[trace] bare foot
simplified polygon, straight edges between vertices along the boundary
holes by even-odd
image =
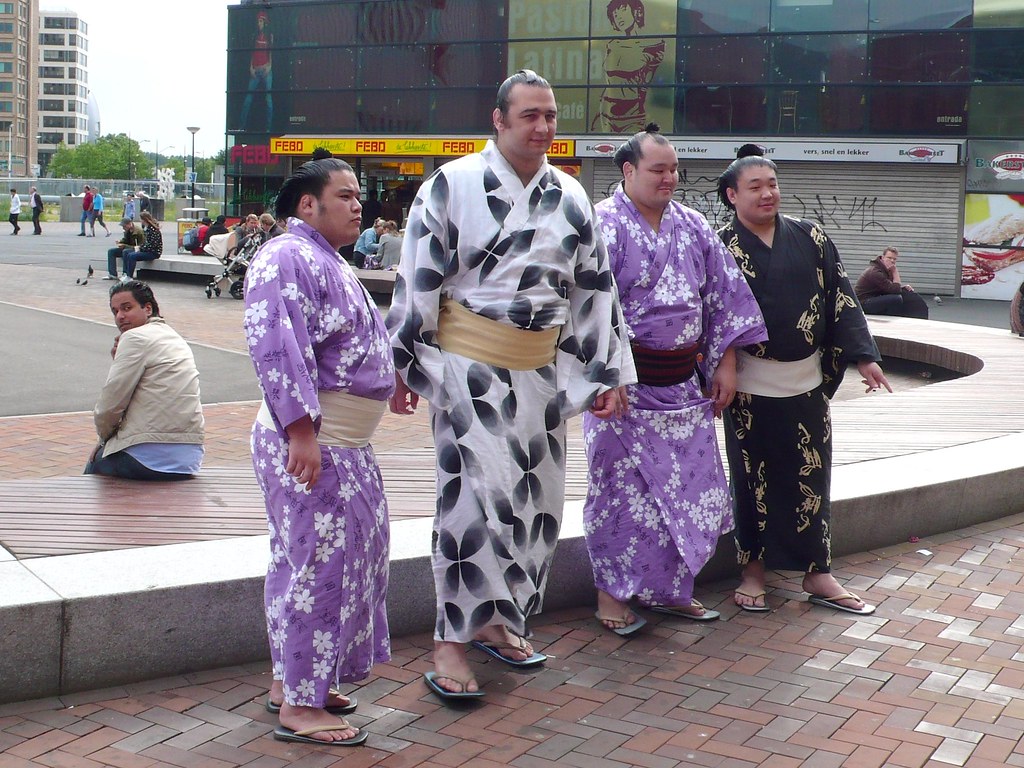
[[[806,573],[803,578],[802,587],[804,591],[810,594],[825,598],[832,598],[847,593],[847,589],[840,585],[831,573],[816,573]],[[849,598],[835,601],[837,603],[856,610],[864,609],[865,604],[863,600]]]
[[[453,693],[478,691],[479,687],[467,661],[464,643],[435,641],[434,665],[437,675],[433,680],[442,688]]]
[[[344,719],[331,715],[324,710],[311,707],[296,707],[286,703],[282,705],[279,721],[281,725],[294,731],[301,731],[314,729],[318,726],[335,726],[339,724],[349,725],[345,730],[323,731],[318,731],[308,734],[310,738],[326,742],[339,741],[353,738],[359,733],[359,729],[348,724]]]
[[[269,701],[275,705],[280,707],[284,701],[283,688],[283,682],[279,680],[274,680],[269,692]],[[346,696],[331,690],[325,706],[333,707],[338,706],[345,706],[350,703],[350,699]]]
[[[531,644],[524,638],[513,633],[506,625],[489,625],[478,632],[474,639],[483,643],[494,646],[503,655],[514,661],[523,661],[533,656],[534,650]]]
[[[706,613],[706,609],[698,600],[694,600],[688,605],[665,605],[677,612],[696,617],[702,616]]]
[[[762,609],[766,606],[765,595],[765,586],[766,580],[764,562],[759,560],[749,562],[744,568],[740,584],[734,594],[734,601],[737,606],[758,609]]]
[[[605,591],[598,589],[597,594],[597,614],[603,626],[610,630],[618,630],[636,623],[636,615],[632,612],[627,604],[618,600]]]

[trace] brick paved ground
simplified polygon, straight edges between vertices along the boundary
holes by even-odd
[[[395,639],[392,659],[355,691],[361,703],[353,721],[370,731],[367,747],[344,749],[282,744],[268,736],[276,721],[260,705],[269,681],[263,665],[229,668],[53,699],[0,706],[0,768],[36,766],[151,768],[156,766],[350,768],[435,768],[450,766],[542,768],[546,766],[672,768],[676,766],[854,768],[968,765],[977,768],[1024,764],[1024,652],[1023,515],[893,549],[846,558],[836,565],[852,587],[880,606],[875,616],[860,618],[811,607],[800,599],[796,578],[774,575],[770,615],[739,614],[726,600],[728,584],[698,591],[701,599],[723,611],[723,620],[706,626],[649,616],[649,628],[629,642],[599,629],[588,608],[542,616],[533,642],[553,658],[542,671],[522,674],[477,657],[476,674],[490,694],[485,704],[457,709],[444,707],[424,687],[420,675],[430,668],[428,635]]]
[[[724,620],[710,625],[688,624],[649,615],[650,627],[629,642],[599,630],[588,607],[540,617],[534,643],[554,658],[542,671],[522,675],[481,659],[475,671],[490,694],[483,706],[449,710],[426,691],[419,676],[430,667],[427,635],[395,639],[393,659],[356,690],[362,706],[352,720],[372,733],[366,748],[336,749],[281,744],[268,736],[276,721],[259,704],[269,682],[264,665],[215,670],[119,688],[0,706],[0,768],[27,766],[177,766],[273,768],[494,766],[615,768],[619,766],[820,767],[1024,765],[1024,656],[1023,515],[901,547],[845,558],[835,564],[849,586],[880,606],[874,617],[853,617],[807,606],[792,573],[772,576],[771,615],[740,614],[728,603],[729,583],[698,590],[703,602],[722,611]],[[54,476],[77,472],[93,436],[88,413],[0,419],[0,469],[7,477]],[[67,270],[0,265],[0,300],[109,323],[104,288],[77,287]],[[205,299],[200,286],[159,283],[158,296],[170,320],[189,340],[242,351],[239,301]],[[246,436],[254,403],[207,406],[209,464],[247,462]],[[430,445],[424,413],[410,419],[387,418],[377,444],[380,449]]]

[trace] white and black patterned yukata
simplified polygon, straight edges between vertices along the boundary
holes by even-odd
[[[593,208],[579,183],[546,163],[525,186],[491,141],[483,151],[445,164],[422,186],[410,212],[393,304],[388,319],[396,366],[410,388],[429,402],[438,465],[433,560],[438,612],[435,639],[467,643],[486,625],[504,625],[522,635],[527,618],[540,610],[545,582],[560,528],[564,495],[564,420],[590,406],[598,393],[636,379],[605,249],[595,230]],[[440,350],[436,343],[439,303],[446,296],[480,315],[521,330],[561,329],[554,363],[533,371],[508,370]]]

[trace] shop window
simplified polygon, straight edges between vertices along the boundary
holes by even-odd
[[[873,35],[869,44],[869,76],[872,81],[880,83],[933,83],[964,82],[969,80],[969,45],[965,33],[909,33],[898,35]]]
[[[323,91],[295,91],[290,94],[287,118],[290,132],[328,132],[332,133],[353,132],[358,128],[356,111],[357,97],[354,91],[327,90]]]
[[[771,0],[771,30],[775,32],[799,32],[864,31],[868,26],[868,0]]]
[[[689,38],[680,40],[677,67],[677,81],[691,84],[726,85],[736,83],[756,84],[766,82],[767,42],[759,37],[714,38]]]
[[[685,4],[681,3],[678,18],[678,31],[680,35],[686,35],[752,33],[762,33],[768,30],[770,11],[769,4],[761,0],[730,0],[726,2],[719,0],[693,0]]]
[[[976,86],[971,87],[970,106],[970,135],[980,137],[997,137],[1018,136],[1024,121],[1024,86]]]
[[[1024,80],[1024,48],[1020,29],[1001,31],[976,31],[974,44],[975,52],[975,64],[970,73],[970,79],[976,82],[1019,82]],[[1021,24],[1024,26],[1024,17]]]
[[[925,2],[918,0],[871,0],[870,9],[870,29],[875,30],[929,30],[959,28],[971,27],[972,9],[975,4],[981,4],[987,0],[929,0]],[[995,0],[1002,5],[1007,5],[1003,0]]]
[[[965,86],[936,86],[911,88],[878,88],[869,90],[869,131],[881,135],[914,135],[935,136],[939,135],[964,136],[967,132],[967,113],[969,88]]]
[[[482,41],[505,40],[507,32],[506,0],[448,0],[444,3],[431,2],[433,8],[430,41],[446,42],[478,40]]]
[[[867,38],[865,34],[850,35],[822,35],[778,36],[771,40],[771,81],[778,83],[818,83],[822,85],[833,83],[863,82],[866,72]]]
[[[352,48],[322,48],[320,49],[297,49],[287,52],[276,52],[275,57],[278,63],[286,56],[290,59],[291,79],[292,89],[300,91],[330,89],[350,89],[356,87],[356,54]]]
[[[675,132],[682,133],[728,134],[733,133],[766,133],[768,96],[765,89],[756,87],[722,86],[698,86],[680,89],[681,95],[677,106]]]
[[[427,46],[396,46],[385,46],[364,47],[359,50],[359,85],[364,88],[410,88],[427,87],[432,85],[430,62]]]
[[[500,83],[506,76],[507,71],[505,46],[496,47],[492,44],[439,44],[428,46],[428,61],[435,86],[457,88],[479,86],[489,86],[493,99],[494,83]]]
[[[410,133],[423,133],[427,131],[431,92],[425,89],[418,91],[359,91],[356,109],[358,131],[401,134]]]
[[[491,85],[485,88],[473,89],[437,89],[430,94],[430,132],[441,133],[460,133],[488,135],[492,132],[491,114],[494,108],[495,88]]]
[[[277,29],[293,29],[292,46],[297,48],[308,47],[337,46],[360,43],[358,31],[358,6],[351,4],[332,3],[292,9],[277,7],[272,9],[274,25]]]

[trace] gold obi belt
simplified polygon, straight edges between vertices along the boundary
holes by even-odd
[[[440,306],[436,340],[440,349],[486,364],[511,370],[535,370],[554,362],[560,329],[556,327],[539,331],[533,331],[515,328],[477,314],[450,298],[444,298]]]
[[[387,407],[387,402],[373,400],[343,392],[322,390],[317,393],[321,409],[321,423],[317,439],[318,443],[325,446],[348,448],[358,448],[367,446]],[[264,399],[257,415],[257,422],[266,428],[276,431],[270,410]]]

